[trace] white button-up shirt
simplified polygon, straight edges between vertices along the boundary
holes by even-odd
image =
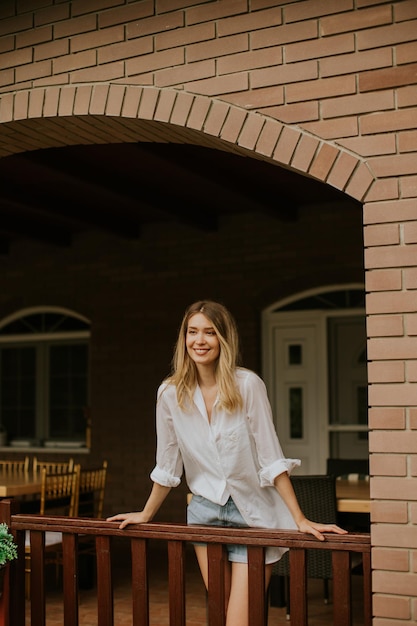
[[[196,387],[192,407],[182,409],[178,406],[175,386],[164,383],[159,388],[156,414],[157,436],[156,465],[151,474],[152,481],[168,487],[174,487],[179,484],[184,470],[189,489],[194,494],[202,496],[215,503],[223,505],[231,496],[245,521],[251,527],[295,529],[296,525],[287,507],[274,486],[275,477],[285,471],[291,472],[294,467],[300,465],[299,459],[288,459],[284,457],[273,423],[271,409],[264,383],[255,373],[239,367],[236,371],[236,381],[243,400],[243,407],[230,414],[215,401],[209,421],[201,389]]]

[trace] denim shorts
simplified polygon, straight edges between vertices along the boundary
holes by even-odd
[[[192,499],[187,508],[187,523],[190,525],[205,525],[225,527],[249,527],[241,515],[231,497],[228,500],[225,505],[219,505],[212,502],[201,496],[193,495]],[[228,553],[228,560],[241,563],[247,563],[247,549],[245,545],[229,544],[225,546]],[[194,543],[194,545],[207,545],[203,543]]]
[[[231,497],[230,496],[225,505],[218,505],[201,496],[195,495],[194,494],[187,508],[187,523],[190,525],[208,525],[226,527],[249,527],[243,518]],[[233,562],[244,563],[248,563],[247,548],[243,545],[233,544],[225,545],[228,555],[228,560]],[[265,564],[271,564],[277,562],[287,550],[273,547],[267,547],[265,551]],[[195,542],[194,545],[205,545],[207,544]]]

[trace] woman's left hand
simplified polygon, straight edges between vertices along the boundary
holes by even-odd
[[[313,522],[305,518],[298,524],[299,531],[311,534],[321,541],[323,541],[326,539],[322,533],[326,533],[347,534],[348,531],[341,528],[335,524],[324,524]]]

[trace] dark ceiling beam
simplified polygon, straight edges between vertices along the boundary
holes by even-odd
[[[34,240],[60,247],[67,247],[71,245],[72,241],[72,235],[68,230],[59,227],[53,226],[45,221],[42,223],[27,217],[23,218],[18,215],[11,215],[2,212],[0,227],[2,232],[14,239],[21,238],[25,238]]]
[[[13,190],[13,194],[10,199],[10,192],[7,199],[12,200],[16,198],[19,203],[33,208],[34,213],[48,208],[52,213],[51,217],[59,215],[79,223],[113,233],[126,238],[137,238],[140,234],[139,221],[123,214],[127,210],[132,213],[132,198],[116,192],[113,187],[108,186],[103,176],[100,184],[92,183],[87,167],[79,171],[79,175],[72,175],[58,165],[49,165],[42,163],[40,155],[48,150],[37,151],[37,157],[30,153],[13,157],[16,161],[15,172],[30,172],[31,181],[26,180],[26,190],[30,185],[30,191],[23,190],[22,185],[15,182],[14,188],[9,181],[8,188]],[[5,194],[0,188],[0,196]]]
[[[172,221],[176,221],[195,229],[205,231],[214,231],[218,230],[218,219],[214,212],[207,207],[205,202],[207,197],[200,199],[194,196],[191,200],[183,196],[173,193],[170,194],[158,193],[158,211],[172,218]],[[150,203],[155,196],[155,192],[147,190],[141,192],[141,199],[143,198],[146,203]],[[199,192],[205,195],[205,190],[203,189]]]
[[[5,235],[3,235],[0,231],[0,256],[6,256],[9,254],[11,241],[9,237]]]
[[[55,179],[57,175],[61,178],[63,184],[78,187],[92,195],[99,197],[105,197],[108,203],[119,207],[121,211],[125,207],[131,211],[132,203],[145,205],[145,209],[152,209],[157,206],[155,202],[147,205],[147,201],[142,200],[141,188],[137,181],[127,184],[126,180],[120,180],[117,173],[119,165],[111,161],[106,169],[104,161],[97,162],[97,158],[91,160],[88,155],[88,146],[83,146],[87,151],[87,158],[83,159],[82,152],[77,153],[77,159],[70,158],[59,148],[60,152],[52,152],[52,150],[45,150],[18,156],[29,163],[31,168],[37,168],[46,178]],[[69,147],[65,149],[68,155],[72,155],[77,147]]]
[[[243,210],[257,212],[259,211],[281,219],[293,221],[297,219],[297,204],[279,193],[279,185],[276,186],[276,201],[271,201],[272,189],[265,191],[260,183],[256,172],[251,173],[250,168],[259,163],[251,159],[227,153],[222,155],[225,163],[233,163],[233,167],[222,169],[216,165],[222,162],[221,158],[217,163],[211,152],[209,161],[207,150],[201,149],[197,155],[193,146],[194,151],[186,151],[192,146],[181,146],[181,150],[172,158],[168,155],[161,155],[157,145],[141,143],[135,145],[148,161],[151,157],[156,167],[163,169],[169,167],[170,173],[186,179],[192,176],[193,182],[202,191],[209,190],[211,197],[216,199],[216,202],[221,203],[223,197]],[[241,171],[237,164],[248,166]],[[175,146],[170,146],[174,152]],[[207,199],[206,191],[204,193],[205,199]],[[277,173],[280,168],[276,167]]]
[[[88,152],[93,152],[86,147],[84,167],[79,167],[83,160],[82,153],[79,160],[66,157],[62,152],[63,160],[54,158],[50,151],[40,151],[36,154],[30,153],[21,157],[32,163],[35,168],[45,167],[44,175],[51,177],[51,173],[59,174],[69,184],[75,184],[99,196],[104,196],[122,210],[127,205],[131,212],[135,210],[150,212],[156,212],[156,220],[169,216],[199,230],[216,230],[218,225],[216,215],[208,210],[198,210],[204,203],[204,196],[198,203],[188,200],[183,186],[178,190],[181,194],[175,201],[175,190],[164,183],[163,172],[159,177],[158,186],[149,181],[147,176],[140,178],[139,162],[136,173],[135,163],[129,162],[124,171],[121,162],[116,165],[106,159],[100,159],[99,151],[95,151],[95,161],[93,168]],[[75,154],[75,149],[67,148],[67,155]],[[164,162],[164,166],[171,168],[171,164]],[[146,166],[148,170],[150,164],[147,161]],[[123,194],[116,190],[123,189]]]
[[[199,189],[202,196],[202,202],[207,203],[207,197],[216,198],[217,202],[221,203],[223,197],[227,196],[229,200],[239,206],[244,207],[248,205],[248,201],[246,195],[241,192],[237,192],[229,185],[220,184],[217,180],[217,176],[209,176],[202,165],[196,157],[193,163],[185,163],[183,158],[171,158],[153,150],[151,145],[145,144],[136,144],[138,154],[149,163],[158,171],[163,171],[169,167],[170,176],[182,180],[186,181],[191,179],[194,186]],[[256,208],[263,210],[263,206],[258,205]]]
[[[0,209],[2,213],[1,222],[4,214],[15,215],[24,220],[28,218],[34,222],[41,223],[47,222],[52,224],[54,228],[75,232],[88,229],[94,229],[108,232],[127,239],[139,238],[140,228],[137,221],[123,217],[119,217],[117,213],[112,215],[102,212],[95,211],[89,206],[80,201],[79,203],[70,203],[66,197],[57,198],[55,194],[47,195],[43,198],[39,198],[35,193],[9,187],[7,193],[0,188]]]

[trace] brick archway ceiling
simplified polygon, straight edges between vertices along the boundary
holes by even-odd
[[[360,209],[361,204],[331,186],[277,165],[257,153],[196,130],[151,119],[144,120],[119,117],[91,116],[61,116],[57,115],[0,124],[0,252],[7,253],[11,242],[27,238],[61,246],[70,245],[78,233],[91,230],[106,231],[123,238],[138,238],[149,223],[177,222],[201,231],[212,231],[220,228],[222,218],[246,212],[261,212],[279,220],[296,220],[301,207],[314,211],[324,203],[349,203],[353,209]]]

